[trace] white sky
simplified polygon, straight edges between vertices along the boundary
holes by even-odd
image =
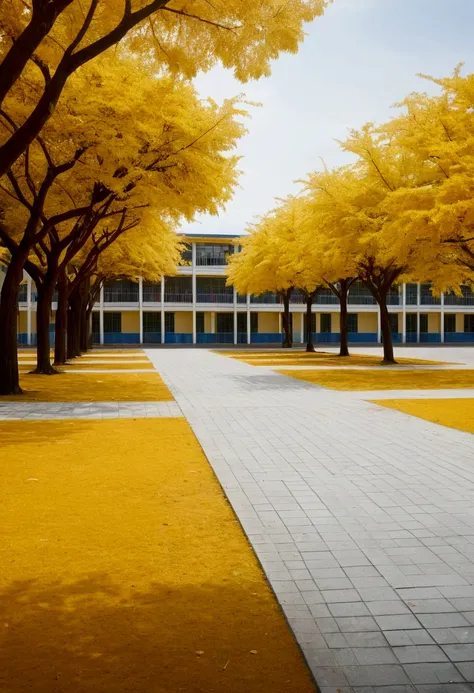
[[[335,139],[344,139],[349,128],[357,128],[368,121],[383,122],[393,115],[392,105],[412,91],[433,91],[433,86],[417,77],[418,72],[440,77],[448,75],[459,62],[465,62],[465,72],[472,72],[474,67],[474,45],[472,34],[474,23],[474,0],[335,0],[324,16],[308,26],[306,39],[297,55],[283,55],[274,63],[271,78],[243,85],[232,78],[232,73],[219,67],[194,80],[201,96],[210,96],[218,101],[243,93],[248,100],[261,102],[264,106],[252,110],[252,119],[245,122],[249,133],[240,143],[236,153],[242,156],[240,167],[243,172],[234,199],[218,217],[200,217],[195,223],[181,228],[185,232],[241,234],[247,223],[274,206],[275,198],[298,192],[296,181],[321,166],[321,158],[330,167],[346,163],[348,155],[341,151]]]

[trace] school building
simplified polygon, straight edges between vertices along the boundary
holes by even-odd
[[[225,274],[228,257],[239,249],[235,245],[235,237],[226,235],[212,236],[185,234],[186,249],[183,254],[183,265],[179,267],[176,276],[163,278],[161,283],[122,281],[109,282],[102,290],[93,312],[92,329],[94,343],[107,345],[134,344],[233,344],[276,345],[281,342],[282,323],[281,318],[283,307],[276,294],[270,292],[260,295],[239,295],[232,286],[227,288]],[[429,284],[411,283],[397,286],[390,294],[389,305],[393,336],[396,343],[474,343],[474,293],[465,286],[461,298],[447,292],[439,298],[432,297]],[[358,281],[351,289],[349,296],[349,339],[351,343],[374,344],[381,342],[380,317],[378,307],[367,288]],[[339,307],[337,297],[328,289],[321,289],[313,305],[312,328],[316,344],[337,344],[340,336]],[[21,345],[36,344],[36,291],[31,279],[26,277],[19,296],[18,319],[18,338]],[[305,343],[306,309],[303,295],[295,291],[291,299],[291,318],[294,343]],[[51,331],[53,336],[55,303],[52,304]]]

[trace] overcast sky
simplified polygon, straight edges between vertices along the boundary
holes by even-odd
[[[412,91],[434,91],[432,84],[417,78],[417,72],[441,77],[448,75],[459,62],[465,62],[465,72],[474,72],[474,0],[335,0],[324,16],[306,27],[306,40],[297,55],[283,55],[274,64],[270,78],[242,85],[226,70],[218,68],[196,79],[196,85],[202,96],[211,96],[218,101],[244,92],[249,100],[261,102],[264,106],[252,110],[252,119],[246,123],[250,133],[240,142],[237,153],[243,156],[240,167],[243,171],[235,198],[218,217],[201,217],[196,223],[182,227],[184,232],[241,234],[247,223],[274,206],[275,198],[298,192],[297,180],[321,166],[321,158],[330,168],[349,161],[335,140],[344,138],[349,128],[357,128],[367,121],[383,122],[393,116],[393,104]]]

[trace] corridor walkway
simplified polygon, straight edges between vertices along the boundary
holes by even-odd
[[[474,459],[474,437],[368,403],[346,392],[334,392],[203,350],[151,350],[146,351],[171,391],[198,438],[254,548],[323,693],[463,693],[474,690]]]

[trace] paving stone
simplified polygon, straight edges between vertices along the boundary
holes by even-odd
[[[465,679],[470,683],[474,683],[474,662],[458,662],[456,665],[458,670]]]
[[[443,645],[442,647],[444,651],[451,660],[457,662],[463,662],[474,661],[474,644],[452,644],[450,645]]]
[[[371,614],[375,616],[382,615],[388,615],[409,614],[410,611],[406,605],[401,600],[391,601],[387,601],[384,600],[380,601],[375,601],[366,603]]]
[[[411,663],[436,662],[444,662],[448,660],[441,648],[435,645],[424,645],[422,646],[403,646],[394,648],[394,652],[398,660],[403,664]]]
[[[361,616],[371,616],[367,607],[363,602],[359,601],[360,602],[352,602],[330,603],[329,608],[331,612],[334,617]]]
[[[454,665],[448,662],[442,663],[424,663],[408,664],[404,665],[404,669],[411,681],[415,684],[433,684],[457,682],[462,682],[466,679]]]
[[[375,619],[381,630],[407,630],[420,628],[420,622],[413,615],[407,614],[401,615],[386,615],[376,616]]]

